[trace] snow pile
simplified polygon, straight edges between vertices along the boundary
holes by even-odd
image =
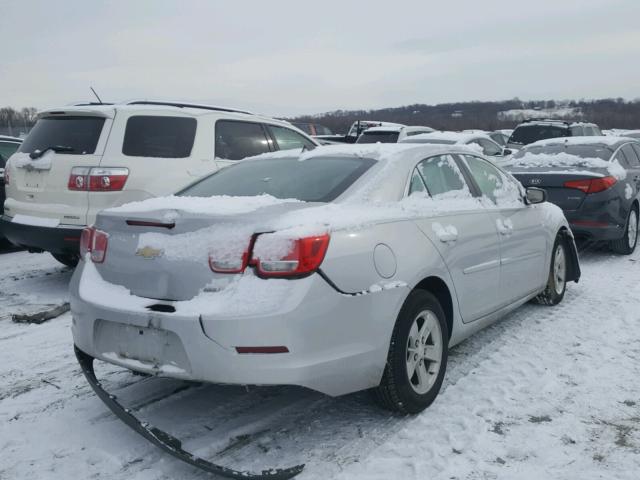
[[[133,202],[105,210],[105,212],[124,213],[145,213],[162,210],[176,210],[194,214],[213,215],[236,215],[251,212],[260,208],[287,203],[296,203],[301,201],[294,199],[279,199],[268,194],[256,195],[258,196],[244,197],[221,196],[203,197],[172,196],[151,198],[143,201]]]
[[[576,146],[601,145],[613,146],[619,144],[623,140],[619,137],[603,136],[577,136],[573,137],[557,137],[539,140],[530,144],[528,147],[537,146],[559,145]]]
[[[24,168],[30,170],[51,170],[53,160],[57,154],[53,150],[49,150],[40,157],[36,159],[32,159],[28,153],[16,152],[11,158],[10,165],[16,168]]]
[[[531,168],[547,168],[567,167],[573,169],[581,168],[598,169],[603,169],[607,171],[618,180],[623,180],[626,176],[626,170],[615,160],[610,162],[597,158],[584,158],[566,153],[546,154],[541,153],[537,154],[526,151],[523,155],[517,158],[513,158],[504,165],[508,167]]]
[[[628,182],[625,186],[625,198],[628,200],[632,198],[633,196],[633,188]]]

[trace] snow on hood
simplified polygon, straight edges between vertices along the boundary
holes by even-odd
[[[551,168],[550,172],[555,173],[557,168],[564,168],[577,169],[581,168],[594,169],[602,169],[607,171],[618,180],[623,180],[626,176],[626,170],[619,164],[617,160],[610,161],[606,161],[599,158],[584,158],[566,153],[559,153],[553,154],[525,152],[520,158],[513,158],[504,164],[504,166],[510,168],[514,167],[523,169],[532,168]]]
[[[425,133],[413,136],[403,139],[401,143],[412,143],[412,141],[421,142],[428,142],[429,140],[450,142],[453,144],[463,144],[473,139],[481,137],[493,141],[488,135],[481,133],[471,133],[447,131],[436,131],[438,132]]]

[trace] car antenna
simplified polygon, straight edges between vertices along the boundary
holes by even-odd
[[[92,86],[90,86],[90,89],[98,100],[100,104],[103,104],[102,100],[100,98]]]

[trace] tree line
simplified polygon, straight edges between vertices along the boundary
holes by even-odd
[[[306,115],[289,119],[290,121],[316,123],[324,125],[337,133],[344,133],[355,120],[372,120],[392,122],[408,125],[420,125],[427,126],[440,130],[453,130],[476,129],[486,130],[507,129],[515,127],[522,119],[497,114],[501,112],[521,110],[526,112],[536,110],[540,115],[548,111],[570,111],[571,113],[558,117],[567,120],[577,120],[594,122],[604,129],[616,128],[627,129],[640,129],[640,100],[627,101],[621,98],[592,100],[566,101],[547,100],[523,101],[516,98],[512,100],[484,102],[477,101],[440,104],[436,105],[416,104],[399,107],[370,110],[339,110],[316,115]]]
[[[28,132],[35,123],[37,119],[37,109],[32,107],[27,107],[17,110],[11,107],[0,108],[0,133],[17,136]]]

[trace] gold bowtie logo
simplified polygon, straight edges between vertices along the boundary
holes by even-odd
[[[165,252],[161,249],[156,249],[149,246],[145,246],[145,247],[137,249],[135,254],[137,255],[135,256],[141,256],[146,259],[152,259],[161,256]]]

